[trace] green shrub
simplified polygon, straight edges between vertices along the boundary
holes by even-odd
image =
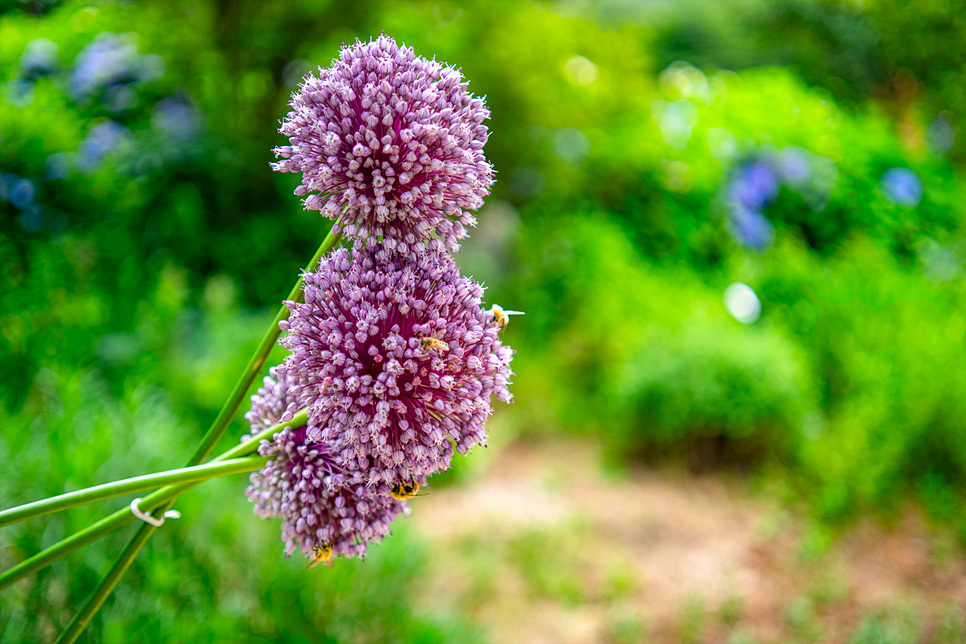
[[[793,452],[809,413],[815,414],[814,383],[796,345],[771,328],[744,328],[735,321],[696,318],[686,321],[676,333],[663,330],[648,337],[625,365],[614,386],[619,396],[617,409],[629,411],[632,434],[627,438],[638,454],[649,446],[667,447],[677,443],[688,447],[709,439],[718,442],[718,449],[727,449],[752,461],[761,457],[766,449],[773,448],[785,456]]]

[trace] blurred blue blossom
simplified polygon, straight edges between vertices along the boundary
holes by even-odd
[[[789,147],[782,150],[778,156],[777,163],[777,169],[782,182],[793,185],[799,185],[811,178],[812,172],[808,153],[800,147]]]
[[[114,121],[104,121],[94,126],[80,145],[78,151],[81,168],[87,172],[92,172],[99,168],[107,154],[118,152],[120,148],[130,140],[131,134],[127,128]]]
[[[894,203],[909,207],[915,207],[921,200],[923,193],[922,183],[916,173],[907,168],[896,167],[888,170],[882,175],[881,186],[887,198]]]
[[[939,156],[944,154],[952,148],[955,141],[955,127],[945,118],[940,116],[931,123],[927,131],[927,138],[930,149],[935,155]]]
[[[33,203],[36,196],[36,188],[33,182],[27,179],[19,178],[12,182],[9,191],[9,201],[16,207],[22,210],[25,209]]]
[[[116,34],[105,32],[100,34],[78,54],[70,80],[70,91],[76,100],[83,100],[104,92],[105,106],[117,112],[137,104],[137,95],[131,85],[155,79],[162,75],[164,66],[161,57],[154,55],[141,55],[135,43],[133,34]]]
[[[44,171],[45,177],[49,180],[58,180],[67,178],[71,171],[74,161],[74,154],[61,152],[50,155],[45,161],[44,166]]]
[[[778,178],[772,168],[761,162],[756,161],[741,166],[730,184],[728,193],[730,203],[743,208],[757,210],[765,208],[772,203],[777,196],[779,187]]]
[[[761,213],[756,210],[735,206],[729,210],[729,231],[734,239],[742,245],[755,250],[763,250],[770,246],[774,239],[774,228],[770,221]]]
[[[17,79],[9,82],[0,84],[0,87],[5,89],[5,97],[8,103],[17,107],[24,107],[32,103],[33,99],[33,91],[34,83],[28,80]]]
[[[728,231],[740,245],[757,250],[765,250],[774,240],[774,227],[762,212],[778,199],[782,185],[798,193],[813,210],[820,211],[825,205],[837,179],[838,171],[833,161],[795,146],[790,146],[780,150],[768,149],[756,151],[729,174],[723,189],[728,212]]]
[[[58,55],[59,47],[53,42],[45,38],[39,38],[30,42],[25,49],[19,63],[21,80],[34,81],[44,76],[50,75],[58,71],[60,64]]]
[[[173,96],[160,100],[153,109],[151,118],[152,126],[163,135],[181,142],[192,140],[202,133],[203,125],[203,114],[190,99],[180,96]]]

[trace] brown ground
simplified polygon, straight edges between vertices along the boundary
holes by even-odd
[[[695,476],[646,470],[619,477],[603,474],[598,453],[587,443],[556,441],[552,443],[517,443],[490,455],[488,466],[468,484],[438,489],[415,502],[413,520],[433,548],[433,576],[419,600],[423,611],[466,614],[488,628],[493,642],[559,643],[624,642],[851,642],[864,632],[863,642],[962,642],[962,611],[966,606],[966,559],[950,537],[931,532],[912,509],[890,528],[865,519],[827,547],[816,545],[818,532],[767,498],[750,493],[746,482],[722,476]]]

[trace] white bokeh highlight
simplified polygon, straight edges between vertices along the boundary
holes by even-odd
[[[762,310],[761,302],[757,295],[751,287],[744,283],[736,282],[728,286],[724,294],[724,304],[727,311],[738,321],[745,324],[751,324],[757,321],[760,317]]]

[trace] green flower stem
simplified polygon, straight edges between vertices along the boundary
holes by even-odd
[[[203,462],[219,440],[244,399],[252,383],[264,364],[280,333],[278,323],[287,318],[289,313],[284,303],[271,326],[264,336],[256,351],[221,411],[186,466],[192,466]],[[67,644],[75,642],[133,561],[139,551],[153,534],[156,527],[143,522],[87,602],[75,616],[57,641]],[[306,269],[311,270],[324,254],[332,250],[341,238],[341,234],[330,231]],[[301,275],[289,296],[288,300],[301,301],[303,294],[303,281]],[[157,514],[161,515],[173,505],[173,499],[159,507]]]
[[[286,427],[299,427],[308,424],[308,413],[307,409],[301,409],[293,415],[293,418],[286,422],[274,425],[259,433],[254,435],[248,440],[224,452],[211,462],[221,462],[248,456],[255,453],[261,441],[269,439]]]
[[[280,335],[279,323],[288,318],[289,309],[283,304],[261,341],[226,403],[186,466],[196,465],[203,462],[215,447],[243,401],[246,397],[251,386]],[[310,270],[320,261],[321,257],[333,249],[341,239],[341,233],[337,234],[330,232],[309,262],[306,270]],[[287,299],[298,302],[303,298],[303,281],[301,274]]]
[[[166,485],[197,481],[260,469],[268,461],[264,457],[251,457],[224,461],[124,479],[71,492],[20,506],[0,512],[0,527],[63,510],[135,492],[153,489]]]
[[[129,508],[125,508],[76,533],[4,572],[0,577],[0,590],[68,555],[74,551],[99,539],[135,519]],[[304,425],[307,421],[307,414],[303,409],[289,421],[275,425],[221,455],[212,462],[221,462],[246,456],[255,452],[261,440],[269,437],[286,427]],[[176,498],[198,485],[201,481],[194,481],[165,487],[143,498],[138,507],[144,512],[152,512],[163,504]]]

